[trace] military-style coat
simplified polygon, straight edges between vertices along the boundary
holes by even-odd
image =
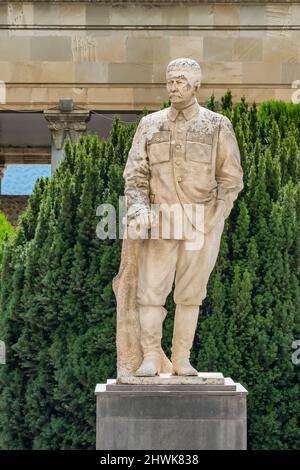
[[[149,211],[151,203],[160,204],[179,204],[183,207],[187,204],[203,204],[205,208],[205,232],[210,231],[220,218],[228,216],[233,206],[233,202],[243,187],[243,173],[240,162],[240,152],[232,125],[228,118],[220,114],[204,108],[195,100],[193,104],[179,112],[173,106],[150,114],[142,118],[136,131],[123,175],[125,179],[125,194],[127,201],[128,217],[133,218],[140,212]],[[171,235],[163,238],[177,238]]]

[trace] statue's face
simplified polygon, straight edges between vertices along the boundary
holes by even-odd
[[[167,72],[167,89],[171,103],[176,103],[189,102],[195,94],[195,87],[190,84],[184,74],[184,72],[180,73],[180,71],[174,72]]]

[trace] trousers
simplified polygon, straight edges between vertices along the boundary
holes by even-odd
[[[222,234],[224,226],[224,219],[223,216],[220,220],[210,232],[204,235],[204,242],[200,249],[187,250],[185,240],[171,239],[146,239],[142,241],[139,254],[138,262],[137,304],[142,305],[163,306],[172,288],[175,280],[174,299],[175,304],[199,306],[205,298],[207,293],[207,284],[211,273],[215,265],[218,256]]]

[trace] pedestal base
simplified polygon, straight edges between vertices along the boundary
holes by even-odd
[[[236,384],[229,378],[224,378],[224,385],[194,384],[117,384],[115,380],[108,380],[106,384],[98,384],[96,388],[97,406],[97,440],[96,449],[101,450],[237,450],[246,449],[247,420],[246,415],[246,401],[247,391],[242,385]]]
[[[150,377],[138,377],[134,376],[126,377],[122,377],[118,378],[116,382],[117,384],[136,385],[198,385],[202,384],[209,385],[224,385],[224,377],[222,373],[199,373],[195,376],[180,376],[164,373],[156,376]]]

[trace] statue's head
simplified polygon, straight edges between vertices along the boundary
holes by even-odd
[[[173,104],[185,102],[189,102],[201,85],[201,69],[199,64],[195,60],[187,58],[179,58],[170,62],[167,67],[166,75],[167,89],[171,103]]]

